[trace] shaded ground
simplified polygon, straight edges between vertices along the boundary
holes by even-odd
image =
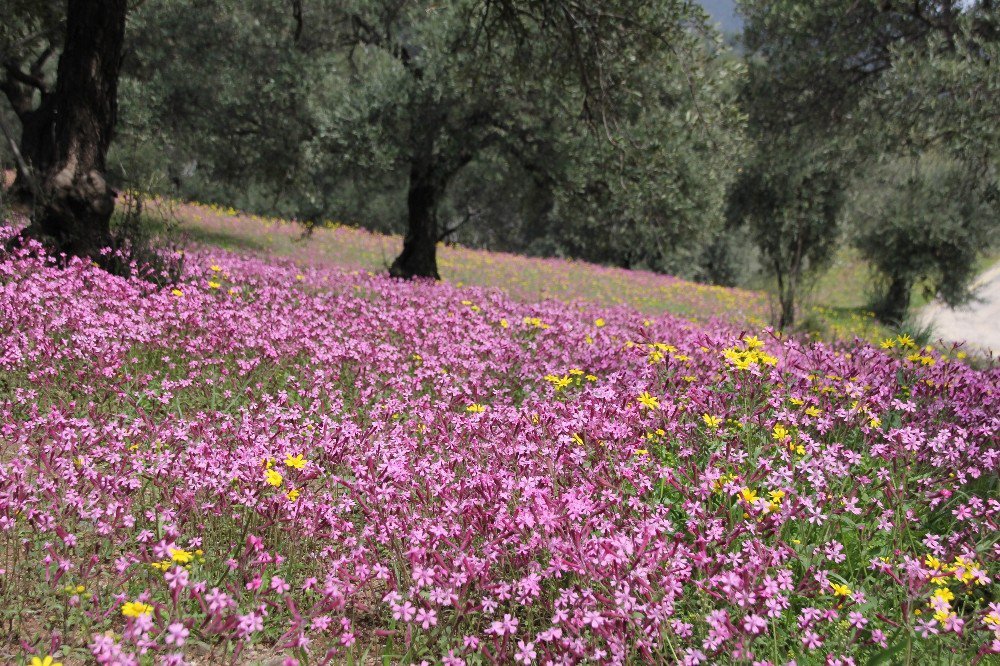
[[[976,284],[977,298],[968,305],[953,309],[938,301],[933,302],[921,310],[919,320],[922,325],[932,326],[934,339],[942,339],[949,342],[967,342],[969,348],[987,353],[1000,354],[1000,262],[981,275]]]

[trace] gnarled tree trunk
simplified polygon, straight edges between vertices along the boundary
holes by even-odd
[[[904,322],[909,309],[912,286],[912,281],[902,276],[891,276],[888,288],[875,308],[877,317],[885,323],[897,326]]]
[[[440,279],[436,259],[436,247],[441,238],[437,216],[439,204],[451,180],[474,157],[474,150],[469,149],[445,156],[437,154],[436,145],[440,122],[444,122],[444,115],[437,109],[417,106],[413,116],[416,120],[412,129],[409,183],[407,200],[408,226],[402,251],[390,267],[390,276],[406,278],[423,277]]]
[[[40,75],[21,73],[14,63],[5,63],[6,76],[0,82],[0,88],[21,124],[21,133],[16,143],[12,143],[11,148],[15,153],[17,169],[15,180],[9,191],[10,197],[23,204],[31,204],[35,198],[37,183],[37,169],[51,153],[54,115],[52,97]],[[15,140],[8,128],[3,127],[4,138],[11,142]],[[40,70],[48,56],[43,56],[36,65],[35,70]],[[40,103],[36,106],[34,102],[36,89],[40,95]],[[23,79],[18,79],[11,71],[17,72]],[[33,82],[33,86],[24,81]]]
[[[25,204],[33,203],[36,195],[35,188],[38,184],[38,166],[47,163],[53,151],[54,127],[54,117],[51,99],[43,97],[43,102],[39,107],[18,115],[22,126],[19,144],[20,154],[25,163],[26,169],[19,168],[9,193],[15,200]]]
[[[403,278],[422,277],[440,279],[436,261],[436,247],[438,235],[437,207],[444,188],[434,168],[432,155],[428,153],[414,156],[411,165],[407,203],[408,211],[408,228],[402,252],[394,261],[390,269],[390,275]]]
[[[52,146],[42,152],[36,165],[40,178],[40,197],[28,234],[40,238],[59,252],[94,258],[110,243],[110,217],[114,208],[115,194],[105,180],[106,157],[117,115],[117,91],[127,8],[127,0],[68,0],[65,44],[59,60],[56,87],[52,101]]]

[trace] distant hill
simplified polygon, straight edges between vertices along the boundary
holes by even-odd
[[[736,0],[700,0],[702,5],[711,17],[713,21],[718,24],[724,33],[738,33],[742,31],[742,18],[737,14]]]

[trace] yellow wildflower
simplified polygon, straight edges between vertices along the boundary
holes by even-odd
[[[758,353],[758,360],[765,365],[772,366],[777,365],[777,358],[771,355],[764,353]]]
[[[848,586],[841,584],[831,582],[831,587],[835,596],[839,596],[844,597],[850,596],[852,592]]]
[[[722,422],[721,418],[706,413],[702,415],[703,422],[710,428],[716,428],[720,426]]]
[[[191,562],[192,556],[187,550],[173,548],[169,548],[168,551],[172,561],[181,564],[185,564]]]
[[[295,456],[288,454],[284,461],[285,466],[296,469],[302,469],[306,466],[306,461],[303,456],[299,454]]]
[[[481,413],[485,411],[485,406],[481,404],[477,403],[473,403],[466,406],[466,411],[472,413]]]
[[[571,385],[572,381],[568,375],[563,375],[565,376],[555,378],[553,382],[554,388],[559,391]]]
[[[594,323],[596,327],[600,328],[605,326],[606,324],[605,320],[602,318],[597,318]]]
[[[122,607],[121,612],[126,617],[137,618],[141,616],[150,614],[154,608],[151,605],[140,602],[126,602]]]
[[[643,392],[637,398],[640,405],[649,409],[657,409],[660,405],[658,399],[647,392]]]
[[[282,484],[283,478],[281,474],[276,471],[272,469],[268,469],[265,474],[265,482],[270,485],[276,487],[280,487]]]
[[[171,292],[173,296],[177,297],[181,297],[183,296],[183,292],[179,289],[174,288]]]
[[[62,662],[55,662],[53,657],[48,655],[42,658],[37,656],[33,656],[29,666],[63,666]]]
[[[740,496],[746,503],[751,504],[755,503],[758,498],[757,492],[747,487],[744,487],[740,492]]]

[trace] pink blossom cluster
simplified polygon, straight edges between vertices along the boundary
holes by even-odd
[[[0,601],[23,612],[2,661],[82,648],[99,664],[222,663],[274,658],[289,664],[337,663],[362,656],[418,663],[631,663],[861,664],[880,655],[908,655],[919,664],[958,654],[972,663],[1000,652],[1000,499],[1000,368],[975,369],[948,353],[919,348],[908,337],[838,349],[777,335],[581,303],[515,301],[500,291],[385,277],[206,249],[190,250],[182,283],[165,286],[114,277],[83,261],[61,262],[32,245],[0,260]]]

